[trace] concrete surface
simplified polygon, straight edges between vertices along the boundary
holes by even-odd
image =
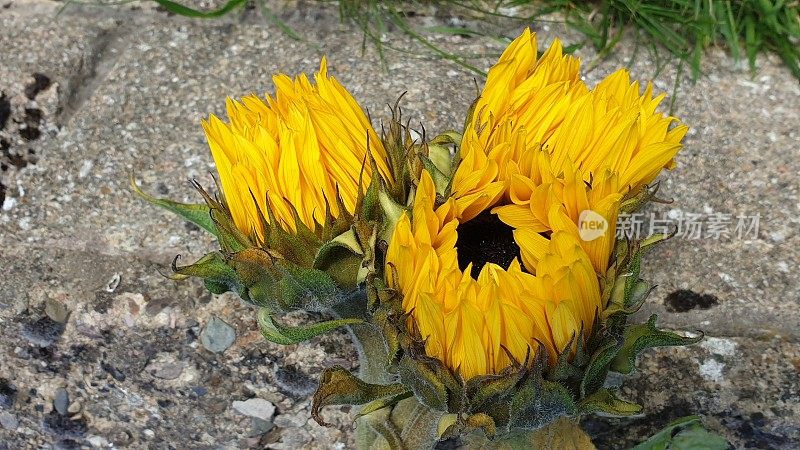
[[[61,2],[9,0],[0,5],[0,271],[0,448],[326,448],[350,448],[353,443],[349,408],[327,408],[324,414],[334,427],[324,429],[309,419],[309,395],[322,368],[335,364],[353,366],[352,350],[344,333],[285,348],[262,342],[251,311],[232,296],[211,296],[196,282],[174,283],[160,276],[176,253],[192,259],[214,248],[211,240],[192,227],[135,199],[127,189],[128,175],[135,172],[146,190],[183,200],[197,199],[186,180],[194,177],[209,185],[213,165],[198,121],[208,113],[223,113],[224,96],[271,90],[271,74],[315,71],[321,54],[328,55],[330,71],[369,109],[375,122],[389,113],[385,105],[407,90],[402,106],[413,123],[424,122],[430,134],[460,125],[475,92],[472,74],[453,64],[423,56],[387,52],[388,74],[370,45],[362,55],[360,32],[339,22],[336,8],[294,3],[275,6],[283,18],[313,44],[293,41],[249,9],[215,22],[174,17],[147,5],[107,8],[72,6],[56,17]],[[644,273],[659,285],[641,315],[658,312],[662,324],[681,330],[704,330],[710,339],[698,347],[649,351],[623,393],[647,406],[643,417],[625,420],[588,419],[586,423],[600,448],[625,448],[681,415],[696,413],[738,448],[795,448],[800,446],[800,310],[798,174],[800,170],[800,85],[773,55],[761,58],[754,78],[718,50],[711,51],[697,84],[684,82],[674,112],[693,128],[675,171],[665,175],[662,194],[675,200],[673,205],[656,205],[647,212],[676,218],[684,213],[760,216],[759,233],[746,239],[674,239],[649,255]],[[590,85],[621,64],[630,64],[636,78],[651,78],[656,71],[653,58],[641,50],[633,61],[633,43],[624,40],[619,52],[586,75]],[[236,341],[217,354],[204,348],[200,336],[214,316],[235,328]],[[453,36],[436,39],[446,48],[469,54],[498,54],[502,45],[493,40]],[[578,38],[558,24],[532,24],[545,41],[557,36],[573,42]],[[657,89],[670,92],[676,73],[668,67],[655,78]],[[421,51],[400,33],[392,30],[386,37],[404,48]],[[238,403],[253,398],[262,399],[256,413]],[[265,421],[266,402],[275,406],[273,418]],[[577,52],[588,62],[595,56],[589,48]],[[494,56],[474,61],[486,69]],[[426,24],[447,18],[421,17]]]

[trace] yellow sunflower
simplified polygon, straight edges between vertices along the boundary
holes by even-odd
[[[412,214],[402,213],[390,241],[385,262],[389,283],[403,294],[403,309],[410,313],[409,326],[415,327],[425,342],[426,354],[439,359],[466,379],[481,375],[500,372],[514,361],[522,361],[543,346],[553,360],[583,328],[589,333],[597,313],[602,308],[599,283],[588,256],[573,233],[558,229],[544,242],[515,238],[510,228],[485,211],[468,220],[458,218],[457,199],[451,198],[437,208],[435,186],[428,172],[423,172],[414,200]],[[556,207],[551,211],[553,223],[571,223],[562,207]],[[523,269],[519,255],[536,259],[536,273]]]
[[[239,100],[227,99],[228,124],[213,115],[203,124],[220,179],[224,196],[237,229],[262,241],[265,231],[259,215],[268,216],[267,207],[271,208],[276,219],[284,229],[295,231],[294,209],[302,222],[313,231],[322,225],[328,212],[335,218],[340,215],[337,196],[350,214],[354,213],[359,185],[368,186],[373,175],[370,164],[366,163],[368,154],[374,159],[381,177],[388,182],[392,182],[384,147],[365,114],[350,93],[334,78],[328,76],[326,61],[324,57],[312,83],[304,73],[293,79],[281,73],[273,78],[276,89],[274,97],[267,95],[264,100],[252,94]]]
[[[503,222],[529,238],[543,232],[542,238],[554,230],[549,218],[551,207],[560,203],[575,226],[569,231],[577,234],[583,212],[590,211],[602,217],[608,225],[602,237],[580,241],[599,273],[606,271],[614,240],[616,219],[621,199],[636,193],[654,180],[663,168],[671,168],[688,127],[674,124],[678,120],[655,111],[665,95],[653,96],[652,84],[648,84],[642,95],[638,81],[631,83],[629,73],[623,69],[613,73],[591,90],[580,79],[578,58],[564,54],[558,39],[538,59],[536,36],[527,29],[504,52],[497,63],[489,72],[485,88],[474,106],[461,142],[458,167],[453,178],[452,189],[460,219],[468,220],[490,207]]]

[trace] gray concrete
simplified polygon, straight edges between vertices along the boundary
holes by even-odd
[[[321,428],[309,419],[309,394],[321,369],[334,364],[353,365],[347,336],[336,334],[286,348],[262,342],[251,311],[231,296],[211,296],[196,282],[174,283],[158,275],[178,252],[190,260],[213,248],[213,242],[199,231],[135,199],[127,189],[128,175],[135,172],[145,189],[178,199],[196,199],[186,180],[193,177],[208,185],[213,167],[198,120],[210,113],[222,113],[226,96],[271,90],[271,73],[314,72],[321,54],[328,55],[331,72],[379,119],[388,115],[385,105],[407,90],[403,106],[413,124],[423,120],[429,133],[459,126],[474,94],[473,75],[448,62],[387,52],[390,73],[382,72],[376,51],[369,45],[362,56],[360,33],[339,23],[336,8],[305,7],[282,16],[315,46],[292,40],[250,11],[218,21],[196,21],[173,17],[153,9],[72,8],[56,18],[59,2],[10,0],[0,8],[0,90],[9,101],[11,115],[0,136],[4,140],[2,182],[5,199],[0,215],[0,448],[69,446],[73,442],[98,447],[190,447],[349,448],[353,444],[349,408],[328,408],[325,413],[333,428]],[[649,352],[623,393],[646,404],[646,416],[629,421],[590,420],[587,424],[601,447],[623,447],[681,415],[695,413],[741,448],[794,448],[800,445],[800,380],[800,316],[798,160],[800,149],[800,86],[774,56],[762,58],[755,78],[718,51],[711,51],[701,80],[684,84],[674,112],[693,127],[675,170],[664,177],[664,193],[676,203],[652,207],[650,212],[761,214],[760,233],[753,239],[673,239],[648,256],[645,274],[660,285],[641,313],[659,312],[662,324],[682,330],[704,330],[711,338],[703,346]],[[221,353],[204,349],[199,335],[213,316],[235,328],[236,341]],[[439,37],[440,45],[465,53],[498,53],[501,45],[492,40]],[[678,288],[715,296],[706,309],[678,302],[679,312],[667,312],[664,299]],[[239,413],[232,403],[256,397],[277,407],[271,422]],[[591,84],[633,55],[631,41],[624,41],[619,53],[586,75]],[[641,51],[631,65],[636,78],[653,77],[653,58]],[[558,25],[535,25],[544,41],[554,37],[577,38]],[[668,69],[655,78],[658,89],[670,90],[676,74]],[[52,83],[36,92],[33,74],[45,75]],[[387,37],[405,48],[416,48],[398,32]],[[589,62],[595,55],[585,48],[578,53]],[[487,68],[492,56],[475,62]]]

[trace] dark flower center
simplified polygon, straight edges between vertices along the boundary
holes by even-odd
[[[462,271],[466,269],[468,264],[472,262],[471,276],[476,279],[481,270],[486,263],[494,263],[505,269],[509,267],[513,259],[520,257],[520,249],[513,237],[513,228],[505,224],[495,215],[486,210],[466,223],[460,224],[457,228],[458,237],[456,244],[459,266]]]

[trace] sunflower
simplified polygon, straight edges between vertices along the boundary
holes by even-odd
[[[341,214],[340,204],[352,215],[356,206],[359,186],[368,186],[373,176],[371,165],[365,163],[369,157],[374,160],[380,176],[391,184],[392,178],[383,144],[363,111],[352,96],[335,78],[328,76],[326,61],[324,57],[312,83],[304,73],[293,79],[281,73],[273,78],[276,89],[274,97],[267,95],[264,100],[252,94],[239,100],[227,99],[228,124],[212,115],[203,125],[219,175],[225,199],[236,227],[241,231],[262,241],[265,233],[262,217],[269,221],[268,208],[272,211],[280,226],[292,232],[296,231],[295,214],[303,224],[313,231],[322,226],[328,213],[335,218]]]
[[[437,207],[434,183],[428,172],[423,172],[414,200],[412,214],[402,213],[389,244],[386,260],[389,283],[403,293],[403,310],[410,313],[409,326],[414,327],[425,341],[426,354],[439,359],[466,379],[480,375],[500,372],[514,361],[524,361],[530,350],[537,351],[542,345],[553,361],[583,327],[588,331],[602,306],[598,280],[588,256],[572,233],[559,229],[545,243],[512,236],[510,229],[485,212],[469,220],[458,218],[457,200],[452,197]],[[536,273],[527,272],[520,262],[520,253],[537,260]],[[555,207],[551,212],[554,223],[570,223],[563,208]]]
[[[505,51],[489,72],[485,88],[474,106],[461,142],[458,166],[453,177],[452,188],[461,220],[469,220],[488,208],[517,233],[535,239],[536,234],[546,237],[554,229],[549,219],[551,207],[560,203],[575,227],[566,227],[577,236],[582,214],[591,210],[606,221],[606,232],[599,238],[580,241],[599,274],[606,272],[614,240],[616,219],[621,201],[635,194],[654,180],[663,168],[673,168],[674,158],[688,129],[685,125],[674,125],[678,120],[655,111],[665,95],[653,96],[653,86],[649,83],[641,95],[639,82],[631,82],[629,73],[623,69],[617,71],[590,90],[580,78],[580,61],[564,53],[558,39],[538,58],[536,36],[527,29]]]

